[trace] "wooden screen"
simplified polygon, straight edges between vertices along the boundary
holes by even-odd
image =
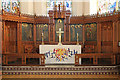
[[[118,40],[120,43],[120,28],[119,26],[118,29]],[[119,25],[120,26],[120,22]]]
[[[97,24],[95,23],[87,23],[89,24],[85,24],[85,37],[86,41],[96,41],[97,39]]]
[[[5,22],[5,24],[6,32],[4,34],[6,38],[6,48],[7,46],[6,51],[6,52],[10,52],[14,53],[17,52],[17,23],[13,22]]]
[[[74,24],[70,26],[71,37],[71,41],[77,41],[77,34],[78,32],[78,37],[79,41],[82,41],[82,32],[83,28],[81,24]]]
[[[113,44],[112,46],[113,42],[112,43],[113,39],[113,23],[111,22],[103,22],[101,26],[101,34],[102,48],[102,52],[104,53],[108,53],[113,51]]]
[[[25,41],[33,41],[33,24],[26,23],[22,23],[22,40]]]
[[[44,36],[44,41],[49,41],[48,30],[48,25],[46,24],[37,24],[36,27],[36,40],[38,41],[42,41],[42,32]]]
[[[59,38],[59,34],[57,33],[56,32],[57,30],[58,32],[60,27],[63,32],[64,30],[64,20],[62,19],[56,19],[55,21],[55,41],[58,42]],[[61,34],[62,36],[62,40],[61,40],[63,43],[64,39],[64,34]]]

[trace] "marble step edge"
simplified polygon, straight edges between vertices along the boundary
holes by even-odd
[[[98,70],[96,71],[101,70],[108,70],[106,71],[111,70],[118,70],[118,68],[117,67],[113,68],[115,67],[107,68],[22,68],[18,67],[20,68],[10,67],[4,67],[1,69],[5,71],[6,70],[43,70],[41,71],[49,70],[49,71],[53,70],[51,71],[56,70],[66,70],[64,71],[68,70],[72,71],[71,70],[73,71],[74,69],[74,71],[79,70],[83,70],[81,71],[86,70]]]
[[[119,75],[120,73],[118,72],[3,72],[2,75]]]

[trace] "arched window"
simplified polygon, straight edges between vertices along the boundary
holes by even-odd
[[[66,8],[66,10],[68,10],[72,11],[72,0],[66,0],[63,2],[63,0],[47,0],[47,15],[49,11],[49,10],[53,10],[53,9],[55,2],[57,6],[60,4],[62,10],[63,6],[63,3],[65,4]]]
[[[20,1],[18,0],[2,0],[2,9],[7,12],[9,12],[18,13],[20,5]]]

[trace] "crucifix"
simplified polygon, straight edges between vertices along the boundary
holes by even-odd
[[[60,27],[58,32],[57,30],[56,33],[59,33],[59,41],[58,45],[62,45],[61,40],[61,34],[65,32],[60,30],[62,29]]]

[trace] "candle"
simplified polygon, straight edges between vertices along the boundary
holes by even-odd
[[[77,34],[77,39],[78,37],[78,32]]]

